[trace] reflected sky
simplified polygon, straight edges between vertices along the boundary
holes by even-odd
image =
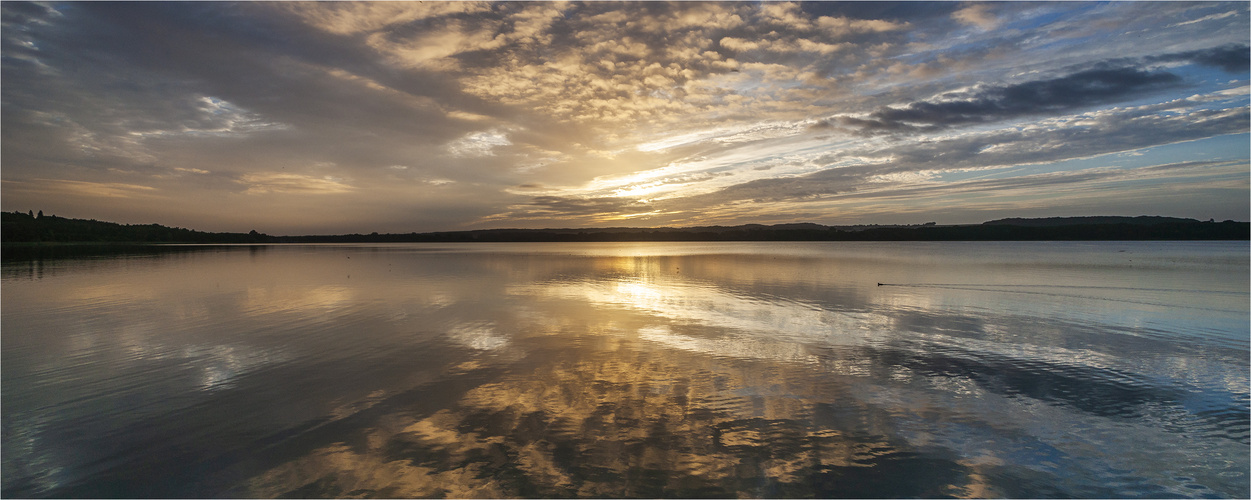
[[[3,278],[3,496],[449,497],[668,496],[972,497],[1131,496],[1240,497],[1248,496],[1248,274],[1247,243],[819,243],[344,245],[185,247],[169,253],[5,263]]]

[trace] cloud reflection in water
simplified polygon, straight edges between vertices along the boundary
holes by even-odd
[[[4,370],[5,496],[74,496],[105,487],[122,496],[480,497],[843,496],[1245,496],[1248,442],[1246,344],[1233,340],[1246,331],[1246,262],[1158,244],[981,244],[973,258],[962,244],[818,244],[398,245],[282,247],[263,252],[204,252],[138,266],[70,265],[39,277],[5,273]],[[1068,284],[1110,300],[991,292],[971,288],[878,287],[876,283]],[[1126,245],[1152,268],[1122,267]],[[1178,314],[1200,300],[1216,301],[1204,316]]]

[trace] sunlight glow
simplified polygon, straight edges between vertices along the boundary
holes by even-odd
[[[939,224],[978,223],[999,218],[1102,213],[1244,220],[1251,215],[1248,192],[1208,164],[1207,175],[1183,175],[1165,165],[1203,161],[1251,161],[1251,147],[1234,148],[1226,138],[1251,132],[1247,45],[1251,7],[1235,2],[924,3],[905,9],[863,9],[852,4],[776,2],[543,2],[289,3],[126,4],[84,3],[75,6],[5,3],[5,106],[22,112],[6,117],[1,207],[6,211],[50,210],[71,217],[284,235],[371,232],[403,233],[496,228],[585,228],[622,219],[649,226],[805,222],[822,224],[905,223],[928,209]],[[1084,160],[1083,169],[1114,167],[1139,173],[1115,178],[1068,167]],[[1173,191],[1139,189],[1147,176],[1172,185]],[[296,43],[277,43],[267,23],[277,23]],[[996,172],[974,187],[967,183],[977,171]],[[1102,191],[1095,203],[1068,194]],[[1182,156],[1164,146],[1195,142]],[[330,193],[342,204],[331,208],[322,198]]]

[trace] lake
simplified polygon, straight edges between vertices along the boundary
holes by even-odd
[[[877,242],[420,244],[182,246],[90,256],[4,260],[2,278],[2,493],[4,497],[1157,497],[1246,498],[1249,492],[1249,247],[1243,242]]]

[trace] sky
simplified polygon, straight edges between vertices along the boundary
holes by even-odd
[[[965,224],[1009,217],[1152,215],[1243,221],[1251,219],[1251,94],[1249,2],[963,2],[574,2],[244,2],[0,3],[0,209],[120,222],[278,235],[437,231],[494,228],[694,226],[810,222],[825,224]]]

